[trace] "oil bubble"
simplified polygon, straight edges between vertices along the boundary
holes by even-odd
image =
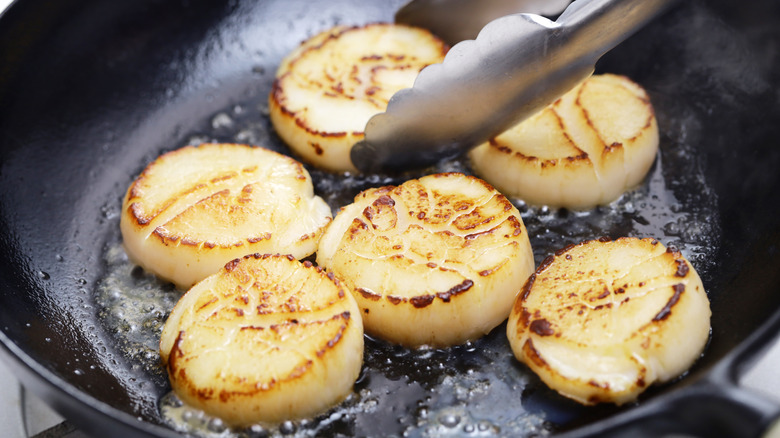
[[[254,425],[245,431],[248,438],[265,438],[269,436],[269,432],[263,426],[259,425]]]
[[[291,421],[286,421],[284,422],[283,422],[279,429],[280,432],[285,435],[290,435],[295,433],[296,429],[297,429],[295,424]]]
[[[210,142],[210,138],[208,136],[200,135],[193,135],[186,141],[186,145],[195,146]]]
[[[450,414],[445,414],[439,418],[439,422],[444,426],[448,428],[454,428],[460,423],[461,419],[458,415]]]
[[[216,130],[229,129],[233,127],[234,123],[233,119],[228,114],[224,113],[219,113],[213,117],[211,123],[212,128]]]
[[[258,138],[252,130],[243,130],[238,132],[234,138],[236,142],[244,144],[258,144]]]
[[[213,418],[209,420],[207,428],[209,431],[219,433],[225,430],[226,428],[225,424],[224,423],[221,419],[217,418]]]

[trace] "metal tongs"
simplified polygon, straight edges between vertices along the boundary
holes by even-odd
[[[453,46],[442,63],[426,67],[418,76],[412,88],[401,90],[392,97],[385,112],[373,116],[366,125],[364,140],[352,147],[351,154],[352,163],[362,171],[396,171],[427,166],[447,158],[455,157],[497,135],[543,108],[592,74],[597,60],[669,6],[675,0],[576,0],[554,21],[535,14],[523,13],[503,16],[488,23],[474,40],[465,40]],[[414,21],[434,10],[453,10],[467,3],[483,5],[487,3],[506,4],[505,0],[415,0],[400,11],[396,19],[424,26],[442,26],[438,33],[451,41],[462,38],[458,31],[463,25],[450,22],[446,16],[435,25],[429,20]],[[422,7],[423,13],[411,13],[404,19],[405,10]],[[455,29],[451,37],[446,29]]]

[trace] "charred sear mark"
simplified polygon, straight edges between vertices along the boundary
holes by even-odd
[[[395,204],[395,200],[389,196],[387,195],[382,195],[374,201],[373,205],[376,206],[382,206],[380,205],[389,206],[394,206]]]
[[[429,306],[437,297],[446,303],[450,303],[452,297],[456,296],[465,292],[472,288],[474,284],[472,280],[467,279],[462,282],[448,290],[448,291],[436,293],[435,295],[427,294],[414,297],[407,300],[416,308],[423,308]]]
[[[246,239],[250,243],[256,243],[260,242],[264,240],[269,240],[272,238],[272,234],[269,232],[268,232],[252,237]]]
[[[413,297],[408,301],[416,308],[423,308],[428,306],[434,301],[435,297],[434,295],[423,295],[421,296]]]
[[[605,382],[598,382],[594,380],[589,380],[587,384],[592,387],[607,390],[610,388],[609,383]]]
[[[356,290],[361,296],[369,300],[373,301],[377,301],[381,299],[381,295],[379,294],[364,288],[360,287],[356,288]]]
[[[554,252],[555,256],[559,256],[563,255],[577,246],[576,244],[572,243],[571,243],[556,251]],[[566,257],[567,260],[571,260],[571,255],[567,254],[568,257]]]
[[[324,151],[322,147],[319,143],[315,142],[309,142],[310,146],[314,149],[315,154],[320,156],[323,155]]]
[[[677,271],[675,272],[675,276],[680,277],[685,277],[689,272],[689,267],[685,260],[679,259],[675,260],[675,261],[677,265]]]
[[[674,293],[670,299],[664,307],[659,312],[653,319],[653,321],[661,321],[667,319],[671,313],[672,308],[678,302],[681,295],[685,289],[685,285],[681,283],[672,286]]]
[[[233,271],[239,264],[241,260],[240,258],[237,258],[227,263],[224,267],[225,270],[229,272]]]
[[[467,291],[472,288],[474,284],[472,280],[466,279],[464,281],[445,292],[439,293],[436,295],[445,302],[449,302],[452,297],[458,295]]]
[[[327,349],[333,349],[339,342],[342,338],[346,329],[346,325],[350,323],[351,315],[350,311],[345,311],[340,314],[334,315],[330,320],[341,320],[342,324],[337,332],[334,337],[327,341]],[[321,357],[326,351],[325,349],[317,351],[317,356]]]
[[[374,209],[369,206],[364,209],[362,214],[363,214],[364,217],[370,221],[373,219],[374,215]]]
[[[529,326],[531,315],[527,309],[523,307],[521,311],[515,313],[519,313],[518,322],[518,336]]]
[[[529,330],[541,336],[550,336],[555,334],[555,332],[552,328],[550,322],[545,319],[536,319],[530,323]]]
[[[403,302],[406,302],[407,300],[406,298],[390,295],[389,295],[385,297],[388,301],[395,305],[397,305]]]
[[[539,353],[534,347],[532,339],[528,338],[524,344],[522,348],[525,358],[529,360],[535,365],[540,368],[549,368],[549,366]]]
[[[516,301],[516,306],[521,306],[523,301],[527,300],[535,282],[537,275],[536,271],[528,278],[520,292],[521,299]],[[550,259],[550,263],[552,262],[552,258],[550,255],[543,263],[543,264]],[[539,269],[537,272],[541,271],[541,265]]]

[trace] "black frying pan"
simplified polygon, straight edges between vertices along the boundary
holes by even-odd
[[[306,37],[333,25],[388,21],[402,1],[262,1],[136,0],[129,3],[89,0],[21,0],[0,17],[0,333],[3,355],[26,385],[82,429],[92,434],[176,436],[159,409],[170,387],[147,343],[134,335],[156,330],[179,292],[130,267],[126,276],[132,284],[154,288],[157,304],[118,312],[101,291],[116,268],[120,198],[133,177],[159,153],[202,140],[243,141],[287,151],[268,124],[264,103],[280,58]],[[738,376],[780,327],[780,107],[777,91],[780,80],[780,5],[772,0],[742,2],[684,1],[603,58],[597,70],[628,75],[649,90],[662,131],[661,155],[645,185],[613,206],[580,214],[521,206],[538,259],[569,242],[602,236],[653,236],[680,247],[701,274],[713,305],[712,339],[703,357],[683,379],[649,390],[635,405],[583,407],[556,395],[511,357],[501,326],[481,341],[452,349],[412,352],[368,339],[365,368],[352,398],[334,411],[308,421],[285,425],[282,431],[317,432],[323,435],[431,434],[544,434],[652,436],[672,431],[713,436],[751,436],[764,429],[778,407],[733,385]],[[333,176],[312,169],[317,191],[336,208],[360,190],[430,172],[448,170],[470,171],[466,162],[456,160],[404,175]],[[126,325],[140,312],[148,327]]]

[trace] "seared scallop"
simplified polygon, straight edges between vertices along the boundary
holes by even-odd
[[[282,61],[269,100],[270,118],[278,134],[302,160],[330,171],[357,171],[349,157],[350,148],[363,138],[365,125],[372,116],[385,110],[391,96],[400,89],[411,87],[419,71],[429,64],[442,62],[448,46],[426,30],[401,25],[376,23],[360,27],[337,27],[316,35],[305,42]]]
[[[307,262],[299,262],[291,256],[269,255],[250,255],[230,262],[217,273],[204,279],[187,292],[177,304],[166,322],[161,336],[160,353],[167,368],[172,388],[183,402],[220,418],[230,425],[243,426],[259,423],[278,423],[285,420],[309,417],[325,411],[343,399],[350,393],[362,366],[363,342],[362,322],[354,298],[338,279]]]
[[[709,337],[711,312],[702,281],[692,266],[679,252],[652,239],[621,238],[613,241],[605,239],[590,241],[568,247],[547,258],[526,283],[512,310],[507,327],[507,335],[515,356],[537,373],[546,384],[563,395],[584,404],[607,402],[620,404],[632,401],[651,384],[670,380],[684,373],[700,356]]]
[[[543,110],[496,137],[472,150],[469,154],[474,172],[508,196],[520,198],[531,204],[582,209],[612,202],[624,192],[640,184],[654,162],[659,142],[658,127],[654,111],[647,93],[640,86],[623,76],[604,74],[590,77]]]
[[[125,248],[131,259],[146,269],[184,289],[219,270],[229,260],[254,252],[291,254],[296,258],[303,258],[315,252],[319,237],[332,218],[330,207],[314,193],[310,176],[300,163],[288,157],[262,148],[233,144],[205,144],[197,147],[186,147],[164,154],[146,167],[129,188],[124,198],[120,225]]]
[[[431,175],[396,186],[370,189],[357,195],[354,202],[341,210],[321,239],[316,262],[349,284],[358,302],[367,332],[392,342],[412,347],[427,345],[439,347],[460,344],[484,335],[506,319],[519,289],[534,269],[533,255],[527,232],[517,209],[502,195],[482,180],[461,174],[451,173]]]

